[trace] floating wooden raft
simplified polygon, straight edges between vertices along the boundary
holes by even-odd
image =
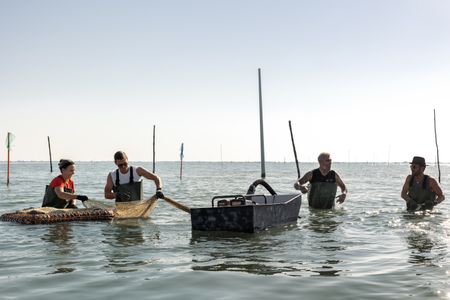
[[[0,220],[3,221],[15,222],[23,224],[47,224],[60,222],[79,221],[106,220],[110,220],[114,218],[115,214],[114,209],[106,208],[93,208],[71,209],[59,209],[48,207],[43,207],[41,208],[32,208],[20,210],[12,213],[6,213],[0,216]]]

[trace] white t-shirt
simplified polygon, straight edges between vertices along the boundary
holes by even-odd
[[[129,166],[128,171],[124,174],[119,171],[118,173],[119,175],[119,184],[125,184],[129,183],[130,179],[130,173],[131,167],[133,168],[133,181],[135,182],[142,181],[142,177],[138,175],[137,171],[137,167]],[[116,170],[113,171],[109,173],[112,179],[114,187],[116,184]]]

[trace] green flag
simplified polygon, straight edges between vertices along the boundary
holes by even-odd
[[[10,150],[12,146],[12,143],[15,138],[15,137],[12,133],[8,132],[7,135],[5,143],[6,147],[6,148]]]

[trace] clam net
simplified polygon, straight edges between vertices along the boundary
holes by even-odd
[[[115,219],[134,218],[148,218],[155,208],[157,203],[157,198],[153,197],[152,198],[145,200],[134,201],[126,202],[106,203],[98,200],[88,200],[83,202],[83,205],[88,208],[115,209]]]

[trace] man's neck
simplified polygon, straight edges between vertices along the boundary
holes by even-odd
[[[319,169],[322,174],[323,176],[324,174],[324,176],[328,174],[331,169],[329,168],[323,167],[319,167]]]
[[[121,169],[119,169],[120,174],[121,173],[124,174],[128,173],[130,168],[128,167],[123,173]]]

